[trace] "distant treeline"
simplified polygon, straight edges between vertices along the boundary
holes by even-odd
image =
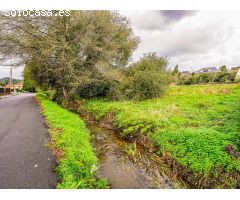
[[[226,67],[227,66],[224,66],[220,67],[218,72],[210,72],[198,73],[192,72],[194,73],[186,72],[182,73],[178,71],[177,66],[176,66],[172,73],[173,77],[173,81],[177,83],[179,85],[188,85],[195,84],[214,83],[228,83],[239,82],[239,80],[236,80],[236,78],[237,70],[228,71]]]
[[[9,85],[9,77],[4,77],[6,78],[1,78],[0,81],[0,87],[3,86],[7,85],[8,83]],[[20,82],[22,80],[16,79],[12,79],[12,84],[16,84]]]

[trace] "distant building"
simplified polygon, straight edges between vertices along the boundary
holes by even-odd
[[[181,74],[183,75],[187,75],[191,73],[188,71],[182,71]]]
[[[231,72],[235,72],[233,71],[237,72],[240,68],[240,66],[236,67],[232,67],[230,70]]]
[[[190,75],[192,74],[188,71],[183,71],[180,73],[180,77],[185,77]]]
[[[219,72],[219,70],[215,67],[206,67],[208,68],[203,68],[199,70],[195,71],[195,74],[206,73],[210,73]]]
[[[22,90],[23,88],[23,81],[18,82],[20,83],[15,84],[11,84],[11,90],[14,90],[15,93],[17,90]],[[10,85],[8,84],[3,88],[10,88]]]
[[[240,68],[239,68],[236,75],[235,79],[240,79]]]

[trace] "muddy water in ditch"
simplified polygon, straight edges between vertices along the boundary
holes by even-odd
[[[90,129],[92,137],[92,142],[95,149],[98,155],[100,165],[95,175],[99,178],[106,178],[109,183],[111,188],[118,189],[134,189],[163,188],[186,188],[183,182],[173,177],[167,176],[165,172],[169,171],[168,167],[161,162],[161,158],[159,158],[156,154],[148,152],[147,150],[133,144],[129,144],[124,141],[118,137],[116,133],[112,130],[106,129],[101,127],[97,124],[88,124],[88,128]]]

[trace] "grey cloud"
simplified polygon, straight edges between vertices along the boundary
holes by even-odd
[[[193,11],[175,10],[170,10],[160,11],[154,10],[156,11],[147,11],[143,13],[136,13],[131,16],[131,21],[134,22],[134,26],[138,29],[145,30],[152,30],[150,31],[159,30],[166,30],[172,25],[182,20],[183,18],[194,15],[197,11]]]
[[[232,35],[232,29],[223,26],[219,25],[213,26],[214,25],[207,26],[203,26],[196,29],[191,29],[188,31],[183,31],[174,36],[174,38],[168,47],[167,43],[166,45],[166,49],[161,52],[170,56],[177,56],[183,54],[185,55],[190,54],[194,55],[197,54],[203,55],[211,51],[217,50],[219,53],[223,50],[224,50],[223,46],[225,41],[226,41],[226,38],[230,38],[229,35]],[[220,31],[223,34],[219,34]]]
[[[160,11],[160,13],[164,18],[165,16],[166,21],[169,22],[174,22],[182,20],[185,16],[186,17],[194,15],[197,11],[193,10],[164,10]]]
[[[144,53],[155,52],[160,56],[165,56],[169,58],[169,66],[173,67],[177,64],[179,64],[181,70],[200,69],[198,68],[209,66],[215,66],[217,67],[225,64],[229,66],[238,66],[240,62],[239,52],[240,36],[240,24],[238,20],[240,15],[239,11],[172,11],[174,10],[168,11],[150,11],[144,12],[126,13],[131,20],[133,25],[135,34],[141,37],[141,42],[138,49],[134,53],[133,60],[138,60]]]
[[[139,32],[142,37],[142,42],[139,47],[135,55],[139,57],[144,53],[151,51],[157,52],[158,56],[164,56],[168,57],[170,61],[170,65],[174,66],[177,64],[184,67],[189,70],[192,68],[211,65],[215,63],[219,64],[224,63],[219,59],[221,52],[225,50],[224,45],[227,39],[230,39],[233,33],[233,29],[221,23],[204,23],[200,25],[194,26],[189,26],[187,22],[184,26],[176,27],[169,31],[163,31],[153,32],[149,30],[141,31]],[[216,52],[217,52],[217,56],[214,56]]]
[[[142,42],[141,49],[146,50],[156,51],[160,56],[179,56],[183,54],[186,56],[188,54],[203,54],[207,53],[210,49],[214,48],[218,48],[222,43],[223,38],[217,35],[218,31],[213,29],[210,29],[206,32],[204,27],[200,29],[191,29],[187,31],[165,32],[161,32],[151,35],[149,31],[142,33]]]

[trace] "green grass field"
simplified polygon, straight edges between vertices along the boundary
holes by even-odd
[[[153,139],[158,144],[160,151],[160,155],[163,150],[181,165],[188,168],[195,173],[200,173],[207,177],[212,171],[217,178],[219,172],[234,173],[240,173],[240,161],[239,157],[240,147],[240,85],[236,84],[226,85],[183,86],[171,87],[162,98],[159,98],[141,102],[132,102],[128,101],[120,102],[115,102],[104,100],[90,100],[86,102],[85,108],[97,116],[98,120],[106,115],[109,111],[113,111],[116,115],[114,120],[115,126],[122,129],[121,135],[124,136],[128,134],[146,134]],[[236,181],[229,180],[228,187],[236,187]],[[239,176],[234,178],[239,182]]]
[[[96,168],[98,163],[97,159],[90,142],[90,132],[86,127],[84,122],[79,118],[79,116],[64,109],[59,106],[55,103],[49,100],[42,94],[37,94],[37,99],[40,101],[46,121],[50,128],[51,138],[52,142],[51,146],[58,160],[57,173],[60,179],[60,183],[58,184],[58,188],[107,188],[107,184],[105,180],[101,179],[96,179],[94,176],[94,172]]]

